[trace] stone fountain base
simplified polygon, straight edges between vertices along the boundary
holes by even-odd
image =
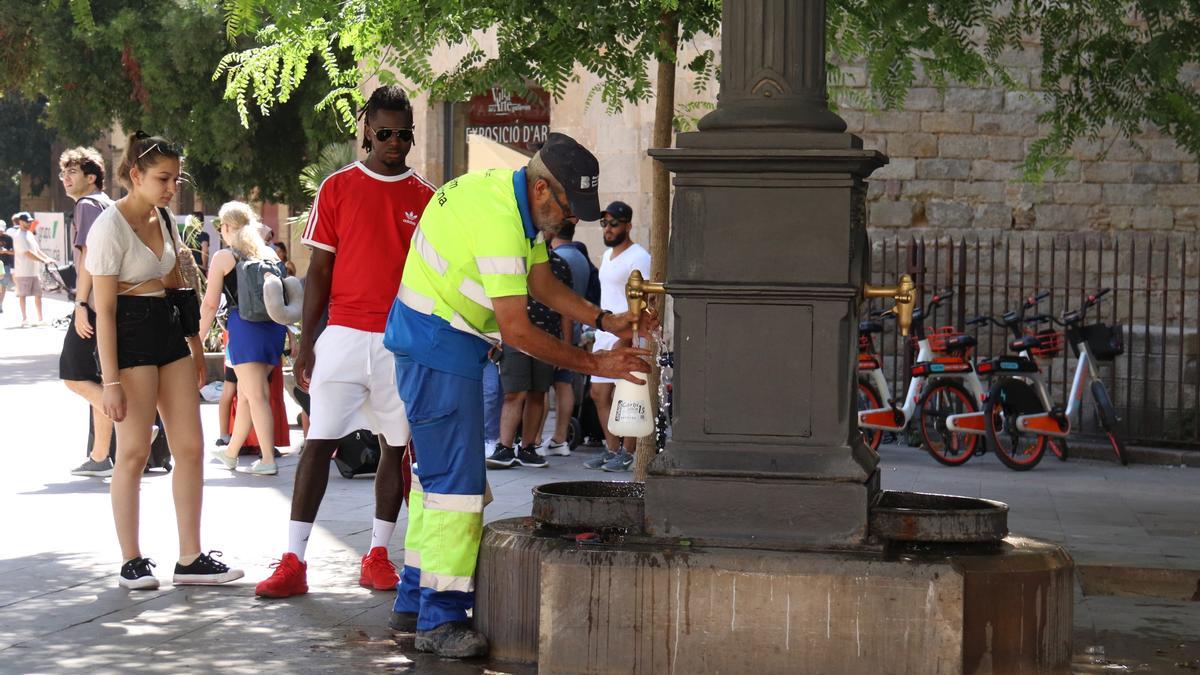
[[[791,551],[697,546],[683,540],[664,540],[611,531],[597,535],[538,526],[532,518],[502,520],[486,526],[477,578],[476,626],[491,639],[493,658],[536,664],[542,673],[799,672],[826,673],[1067,673],[1071,655],[1073,563],[1061,546],[1014,536],[983,547],[958,544],[931,545],[908,542],[852,551]]]

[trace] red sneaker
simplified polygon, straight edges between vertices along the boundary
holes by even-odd
[[[399,579],[395,566],[388,558],[388,552],[386,547],[379,546],[371,549],[369,553],[362,557],[361,563],[360,586],[380,591],[387,591],[396,589]]]
[[[255,594],[260,597],[273,598],[284,598],[307,593],[308,589],[306,578],[307,565],[294,554],[289,552],[284,554],[280,560],[272,565],[276,570],[270,577],[256,585]]]

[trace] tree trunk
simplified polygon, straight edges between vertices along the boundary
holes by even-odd
[[[655,115],[651,147],[656,148],[671,147],[675,104],[676,58],[678,43],[679,18],[676,12],[664,12],[660,17],[660,51],[658,60]],[[650,242],[650,252],[652,260],[650,280],[663,281],[666,275],[668,243],[670,228],[670,176],[666,168],[659,162],[654,162],[652,172],[652,196]],[[656,440],[654,433],[638,440],[634,469],[634,481],[645,481],[648,465],[656,453]],[[655,362],[650,369],[648,381],[653,411],[659,410],[658,390],[661,379],[661,369]],[[651,304],[661,318],[665,303],[662,295],[654,295]]]

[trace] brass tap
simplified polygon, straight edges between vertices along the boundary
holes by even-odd
[[[865,298],[893,298],[897,303],[891,310],[895,315],[902,336],[907,336],[912,323],[915,295],[915,285],[910,275],[903,274],[897,286],[872,286],[868,284],[863,285],[863,293]]]
[[[639,270],[634,269],[631,273],[626,286],[626,294],[629,310],[634,318],[632,327],[634,332],[637,332],[641,314],[645,310],[647,303],[647,294],[666,294],[665,283],[645,281]]]

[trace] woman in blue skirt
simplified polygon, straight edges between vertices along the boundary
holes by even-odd
[[[249,321],[238,315],[238,266],[240,261],[261,261],[280,263],[274,250],[265,243],[260,232],[260,223],[249,205],[235,201],[224,204],[219,211],[220,235],[229,248],[225,248],[212,255],[207,280],[207,289],[202,306],[200,335],[206,335],[223,298],[229,309],[227,320],[229,358],[238,381],[238,397],[235,422],[228,445],[213,449],[212,456],[230,470],[237,470],[239,452],[248,437],[251,421],[263,455],[249,467],[248,472],[257,475],[275,475],[277,471],[274,454],[274,430],[269,398],[268,374],[280,363],[287,328],[272,321]]]

